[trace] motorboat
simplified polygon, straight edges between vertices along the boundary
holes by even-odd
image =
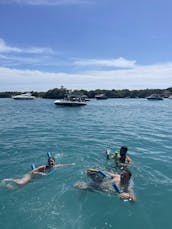
[[[13,99],[18,100],[32,100],[36,98],[34,95],[33,97],[31,93],[23,93],[25,94],[15,95],[17,96],[12,96]]]
[[[82,95],[81,98],[87,102],[87,101],[91,101],[90,100],[87,96],[88,95]]]
[[[82,106],[87,105],[86,101],[85,100],[82,96],[76,95],[67,95],[63,98],[65,99],[61,99],[54,101],[55,106],[56,105],[69,106]]]
[[[163,98],[158,94],[153,94],[149,96],[146,98],[149,100],[163,100]]]
[[[109,98],[104,94],[98,94],[94,96],[96,97],[95,98],[98,100],[103,100]]]

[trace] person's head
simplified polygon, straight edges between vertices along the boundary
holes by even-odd
[[[120,155],[126,155],[126,154],[128,150],[127,146],[122,146],[120,149]]]
[[[128,150],[127,146],[122,146],[120,150],[120,163],[125,163],[126,155],[126,154]]]
[[[53,157],[49,157],[48,160],[48,166],[52,167],[53,166],[55,165],[55,158]]]
[[[128,184],[132,175],[131,171],[128,169],[126,168],[122,170],[120,176],[120,182],[121,184],[126,185]]]

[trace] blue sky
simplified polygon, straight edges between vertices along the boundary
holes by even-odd
[[[171,0],[93,0],[0,0],[0,91],[46,91],[53,88],[60,88],[62,85],[69,89],[83,89],[90,90],[99,88],[102,89],[127,89],[164,88],[172,87],[172,32],[171,28],[172,16],[171,12],[172,6]]]

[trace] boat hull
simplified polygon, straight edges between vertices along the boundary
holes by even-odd
[[[163,100],[163,98],[146,98],[149,100]]]
[[[62,101],[58,100],[54,102],[55,105],[66,106],[84,106],[87,104],[85,102],[81,102],[71,101]]]
[[[17,97],[19,98],[15,97],[17,98],[13,97],[13,99],[18,100],[34,100],[36,98],[32,97],[34,98],[31,97],[29,98],[26,97],[24,98],[25,97],[21,98]]]

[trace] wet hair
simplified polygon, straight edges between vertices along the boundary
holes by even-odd
[[[131,171],[127,168],[126,168],[122,170],[122,173],[125,173],[128,177],[129,179],[129,181],[132,175]]]
[[[120,176],[120,183],[122,188],[123,186],[123,191],[127,190],[125,191],[128,192],[128,186],[130,182],[130,177],[131,179],[132,174],[129,169],[126,168],[122,170]]]
[[[55,158],[53,157],[49,157],[48,160],[48,165],[46,165],[46,168],[49,168],[53,165],[50,164],[50,160],[52,160],[53,159],[55,163]]]
[[[53,159],[55,163],[55,158],[53,157],[49,157],[48,160],[48,164],[50,160]]]
[[[120,160],[119,158],[120,163],[125,163],[126,155],[126,154],[128,150],[127,146],[122,146],[120,149]]]
[[[128,150],[128,147],[126,146],[122,146],[120,149],[120,155],[121,153],[124,154],[125,153],[126,154]]]

